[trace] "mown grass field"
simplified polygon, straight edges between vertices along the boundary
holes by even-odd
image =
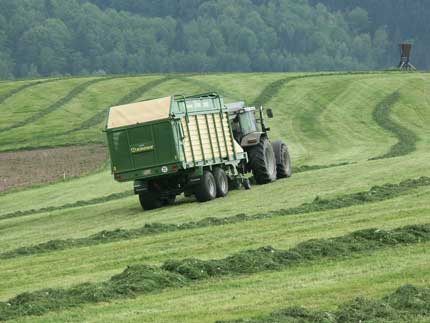
[[[138,291],[118,297],[97,298],[91,288],[83,303],[68,299],[56,308],[50,308],[49,294],[27,294],[19,299],[23,306],[15,315],[8,314],[10,300],[19,294],[49,288],[70,289],[82,283],[103,283],[133,265],[159,266],[169,260],[181,260],[193,257],[203,260],[222,259],[243,251],[267,246],[287,250],[309,240],[341,237],[355,231],[373,228],[389,230],[410,225],[430,225],[430,186],[415,187],[373,202],[363,199],[353,205],[290,215],[289,209],[320,200],[338,201],[350,194],[372,191],[372,187],[430,175],[430,74],[424,73],[376,72],[372,73],[300,74],[257,74],[152,75],[9,82],[0,83],[0,128],[15,127],[0,132],[0,150],[5,151],[103,142],[103,116],[107,106],[177,93],[191,94],[216,90],[224,95],[227,102],[244,99],[248,102],[273,107],[275,118],[270,120],[272,139],[281,138],[289,144],[295,167],[315,166],[314,170],[296,173],[292,178],[263,186],[255,186],[249,191],[233,191],[225,198],[202,204],[182,197],[174,206],[147,212],[142,212],[135,196],[110,196],[131,190],[131,183],[116,184],[107,170],[63,182],[0,194],[0,319],[21,322],[211,322],[267,315],[274,311],[293,306],[322,311],[333,311],[341,304],[361,295],[375,300],[393,292],[405,283],[430,288],[430,242],[394,244],[384,248],[304,261],[292,266],[239,274],[232,273],[159,289]],[[181,224],[215,218],[232,217],[238,215],[273,214],[243,222],[214,225],[105,241],[92,245],[69,248],[2,259],[1,254],[55,240],[84,238],[108,230],[140,228],[146,224]],[[425,322],[425,315],[417,315],[414,320]],[[144,287],[153,286],[155,280],[150,280]],[[79,201],[85,201],[91,205],[79,206]]]

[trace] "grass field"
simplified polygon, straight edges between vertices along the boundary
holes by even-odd
[[[149,277],[141,289],[132,290],[134,276],[129,276],[121,297],[96,293],[111,277],[121,273],[129,266],[140,265],[160,266],[167,261],[194,258],[205,260],[223,259],[243,251],[267,246],[287,250],[309,240],[342,237],[358,230],[374,228],[390,230],[410,225],[430,225],[430,186],[419,186],[373,201],[363,200],[354,204],[323,210],[294,214],[288,210],[321,200],[339,201],[354,193],[373,191],[372,187],[430,175],[430,75],[425,73],[377,72],[373,73],[303,74],[292,73],[254,74],[154,75],[9,82],[0,83],[0,110],[4,116],[0,120],[0,150],[4,151],[64,146],[104,142],[102,116],[108,106],[177,93],[192,94],[197,92],[218,91],[229,101],[244,99],[251,103],[261,103],[274,108],[275,119],[270,119],[271,139],[281,138],[288,143],[295,167],[311,166],[315,168],[269,185],[255,186],[249,191],[233,191],[225,198],[201,204],[190,198],[180,198],[176,205],[143,213],[135,197],[126,194],[132,188],[130,183],[117,184],[106,169],[70,180],[2,193],[0,200],[0,319],[19,322],[210,322],[263,316],[287,307],[299,306],[318,311],[334,311],[338,306],[359,296],[378,299],[407,284],[430,289],[430,244],[426,239],[416,243],[394,244],[382,248],[308,260],[291,266],[245,273],[232,273],[155,289],[158,279]],[[149,234],[58,250],[53,246],[58,240],[86,238],[92,235],[106,235],[117,229],[132,230],[154,223],[179,225],[214,218],[234,217],[239,214],[264,216],[247,221]],[[48,288],[71,291],[86,282],[85,303],[69,297],[61,304],[50,300],[49,295],[58,291],[36,292]],[[52,251],[1,259],[1,254],[47,242],[52,243]],[[414,316],[411,321],[427,322],[423,314]],[[12,315],[10,310],[19,303],[19,311]]]

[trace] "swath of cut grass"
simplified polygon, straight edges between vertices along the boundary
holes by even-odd
[[[181,260],[169,260],[159,267],[140,264],[127,267],[123,272],[106,281],[98,283],[85,283],[66,289],[47,289],[21,294],[5,302],[0,302],[0,321],[10,320],[19,317],[31,315],[41,315],[50,311],[74,307],[88,303],[96,303],[121,298],[129,298],[141,294],[160,291],[168,287],[181,287],[194,281],[217,277],[256,273],[271,270],[280,270],[311,261],[316,261],[326,259],[337,259],[365,252],[370,252],[385,248],[422,243],[430,240],[430,224],[423,224],[398,228],[390,231],[375,229],[360,230],[340,237],[305,241],[288,250],[278,250],[269,246],[257,249],[240,252],[226,258],[213,260],[201,260],[192,258]]]
[[[113,242],[117,241],[135,239],[144,236],[170,232],[232,224],[256,220],[267,219],[277,216],[284,216],[298,214],[304,214],[313,212],[331,210],[363,204],[372,203],[394,198],[417,188],[430,185],[430,177],[422,177],[418,179],[405,180],[398,184],[387,184],[380,186],[376,186],[367,191],[343,195],[332,199],[327,199],[315,198],[313,202],[309,203],[305,203],[298,207],[274,211],[252,215],[240,214],[234,216],[221,218],[208,217],[196,222],[189,222],[178,224],[149,223],[140,228],[127,230],[123,229],[118,229],[110,231],[102,231],[88,237],[75,239],[57,240],[53,240],[32,246],[23,247],[0,254],[0,259],[8,259],[22,256],[26,256],[74,248],[94,245]],[[58,209],[88,205],[124,198],[132,195],[132,192],[121,193],[113,194],[107,197],[78,202],[58,207],[45,208],[44,212]],[[6,214],[1,218],[6,218]]]
[[[125,198],[133,195],[133,192],[129,191],[125,191],[127,192],[115,193],[111,194],[107,196],[81,201],[77,201],[73,203],[68,203],[61,206],[55,206],[47,207],[35,210],[36,209],[32,209],[24,211],[19,211],[6,214],[0,216],[0,220],[13,218],[15,217],[26,216],[40,213],[57,211],[58,210],[73,208],[85,206],[98,204]]]
[[[333,164],[325,165],[304,165],[296,167],[293,168],[293,173],[301,173],[309,171],[325,169],[331,168],[345,166],[353,164],[349,162],[344,162],[342,163]]]
[[[346,323],[369,322],[414,322],[425,318],[430,315],[430,289],[416,287],[412,285],[404,285],[392,293],[378,300],[369,299],[361,297],[356,298],[339,306],[337,311],[331,313],[324,311],[313,311],[300,307],[291,307],[270,314],[270,315],[247,319],[243,319],[228,321],[216,321],[216,323],[280,323],[284,322],[295,323]]]
[[[393,121],[390,117],[390,113],[392,108],[399,99],[401,94],[398,92],[394,92],[377,105],[373,113],[373,119],[377,122],[379,126],[392,133],[398,138],[398,143],[392,146],[389,151],[385,154],[380,156],[371,158],[370,160],[376,160],[397,157],[406,155],[411,153],[415,151],[416,147],[417,137],[415,133]]]

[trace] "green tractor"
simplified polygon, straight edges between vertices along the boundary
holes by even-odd
[[[274,181],[278,179],[292,176],[292,169],[291,160],[287,145],[281,141],[270,142],[268,135],[270,128],[266,127],[263,111],[263,107],[258,108],[258,115],[255,107],[246,107],[244,102],[235,102],[237,103],[226,104],[233,133],[234,138],[247,153],[248,157],[248,161],[245,166],[244,173],[252,172],[256,184],[266,184]],[[267,109],[267,114],[269,118],[273,118],[273,113],[272,109]]]

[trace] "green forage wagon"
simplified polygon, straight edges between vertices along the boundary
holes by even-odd
[[[267,137],[268,128],[264,127],[264,120],[260,108],[261,132],[257,127],[255,108],[245,108],[243,101],[232,105],[225,105],[222,97],[215,93],[208,93],[194,96],[177,95],[125,105],[110,108],[105,130],[111,159],[111,167],[115,180],[120,182],[134,181],[134,191],[138,196],[143,209],[148,210],[174,203],[176,196],[183,193],[187,196],[195,195],[198,201],[203,202],[227,195],[230,185],[250,187],[249,181],[243,174],[252,171],[261,184],[273,181],[278,177],[287,177],[291,175],[291,167],[288,152],[285,145],[275,141],[272,147]],[[248,154],[256,157],[254,162],[248,160]],[[282,168],[284,176],[276,171]]]

